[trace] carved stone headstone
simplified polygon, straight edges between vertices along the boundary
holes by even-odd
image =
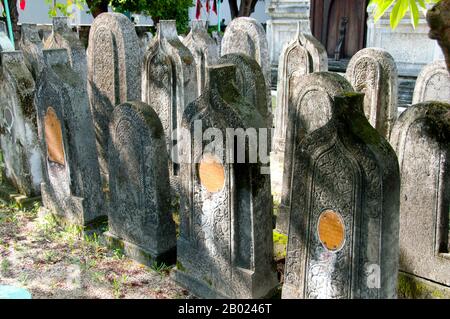
[[[393,126],[398,114],[397,105],[398,82],[397,67],[393,58],[386,50],[379,48],[366,48],[357,52],[350,61],[347,68],[346,76],[356,91],[365,94],[364,103],[364,111],[371,125],[377,129],[380,134],[388,139]]]
[[[85,83],[87,79],[87,65],[86,50],[76,34],[69,26],[69,17],[53,17],[52,34],[45,42],[44,49],[54,49],[63,48],[67,50],[69,55],[69,61],[74,71],[78,73]]]
[[[2,21],[0,21],[0,52],[7,51],[14,51],[14,47],[9,37],[8,36],[6,26],[4,22]]]
[[[413,275],[445,285],[450,287],[450,277],[449,273],[450,265],[449,219],[450,201],[450,104],[438,102],[426,102],[412,105],[398,118],[391,135],[391,143],[397,152],[401,175],[400,204],[400,270]]]
[[[335,97],[332,107],[332,118],[325,126],[305,136],[301,142],[295,145],[293,160],[293,172],[296,177],[292,181],[291,193],[292,197],[284,284],[282,294],[282,298],[329,298],[333,299],[348,298],[396,298],[398,265],[399,195],[400,181],[397,158],[389,143],[370,125],[364,114],[362,94],[347,94]]]
[[[277,230],[284,234],[288,233],[290,205],[290,196],[292,187],[291,181],[297,178],[292,169],[293,165],[293,157],[294,147],[308,134],[326,125],[331,118],[331,114],[334,97],[338,95],[353,91],[349,82],[344,78],[336,73],[326,72],[317,72],[303,76],[296,86],[292,88],[291,95],[288,106],[287,132],[285,145],[282,186],[281,201],[277,218]]]
[[[34,101],[35,87],[35,83],[31,74],[26,66],[22,52],[19,51],[1,52],[0,93],[0,140],[6,176],[12,183],[16,187],[19,192],[30,197],[40,194],[40,188],[42,180],[42,157],[37,133],[36,112]]]
[[[249,104],[241,97],[234,84],[235,78],[235,67],[231,65],[220,65],[209,68],[210,84],[201,97],[187,107],[183,119],[183,127],[186,131],[185,135],[191,134],[183,145],[181,171],[182,191],[180,213],[180,234],[177,245],[177,269],[174,274],[175,280],[198,296],[210,298],[259,298],[269,295],[277,285],[277,279],[272,264],[273,253],[271,196],[270,191],[270,175],[261,173],[262,164],[259,156],[252,164],[247,161],[237,162],[233,144],[236,137],[235,128],[249,129],[267,128],[266,121],[253,106]],[[207,146],[208,142],[195,139],[198,120],[201,126],[200,136],[213,131],[214,140],[218,143],[214,151]],[[245,146],[245,154],[252,154],[251,150],[259,140]],[[226,128],[231,128],[235,133],[231,133]],[[227,136],[226,145],[222,139]]]
[[[39,78],[36,87],[35,103],[37,108],[38,129],[44,160],[43,167],[44,173],[41,188],[44,207],[53,213],[74,224],[86,225],[105,215],[103,194],[97,152],[95,144],[95,134],[86,89],[81,78],[70,66],[67,50],[63,49],[55,49],[53,50],[44,50],[44,57],[46,65]]]
[[[43,43],[39,35],[39,31],[37,25],[33,24],[27,24],[23,23],[21,27],[21,38],[19,44],[20,48],[23,52],[25,59],[26,64],[28,68],[31,72],[36,81],[40,73],[45,66],[43,54]]]
[[[266,87],[270,94],[271,84],[271,71],[269,59],[268,45],[264,29],[258,21],[252,18],[246,17],[240,17],[232,20],[226,29],[222,40],[221,53],[222,56],[230,53],[242,53],[247,55],[256,60],[262,69],[266,83]]]
[[[153,36],[151,32],[144,32],[139,36],[141,51],[141,58],[144,58],[145,54],[145,53],[147,50],[148,45],[150,44],[153,39]]]
[[[283,153],[286,136],[287,123],[288,117],[288,104],[289,94],[292,88],[298,85],[304,75],[315,72],[328,71],[328,63],[327,52],[323,45],[315,38],[311,35],[305,34],[300,32],[300,22],[299,22],[297,34],[293,40],[285,46],[280,55],[278,67],[277,102],[275,125],[275,129],[273,145],[274,152]]]
[[[181,124],[182,117],[186,106],[191,102],[196,99],[198,95],[197,78],[197,71],[194,58],[189,49],[184,46],[177,36],[176,25],[174,20],[161,20],[158,25],[156,37],[149,46],[145,56],[142,75],[142,100],[151,106],[156,112],[161,120],[165,133],[168,152],[172,152],[172,143],[173,133]],[[177,188],[177,179],[173,177],[178,175],[178,165],[172,162],[169,166],[169,172],[173,186]]]
[[[213,31],[211,35],[213,39],[218,47],[219,53],[221,52],[221,47],[223,36],[219,33],[217,31]]]
[[[438,60],[424,67],[418,76],[415,85],[412,103],[415,104],[428,101],[438,101],[450,103],[450,75],[448,71],[444,60]]]
[[[115,106],[126,101],[141,100],[141,61],[139,40],[136,33],[134,25],[125,15],[118,13],[103,13],[96,17],[91,27],[89,35],[88,58],[88,91],[91,110],[95,126],[96,140],[100,167],[105,183],[107,179],[107,168],[106,149],[109,138],[109,120]]]
[[[203,90],[205,87],[208,80],[207,77],[207,67],[216,64],[220,53],[219,48],[214,40],[209,35],[205,27],[205,21],[201,20],[193,20],[190,33],[183,39],[183,43],[191,52],[195,60],[197,69],[197,73],[198,95],[201,95]]]
[[[255,60],[244,54],[232,53],[223,56],[219,59],[218,64],[234,64],[236,67],[236,80],[235,82],[241,96],[244,97],[249,104],[254,105],[263,117],[268,118],[268,122],[269,128],[272,124],[272,120],[271,115],[268,111],[267,105],[272,101],[270,95],[264,93],[267,92],[266,86],[261,68]]]
[[[112,115],[110,125],[110,141],[108,150],[110,194],[109,229],[107,236],[113,244],[123,248],[129,256],[144,264],[151,266],[155,262],[173,263],[175,259],[176,235],[174,222],[172,218],[170,206],[170,188],[168,170],[168,157],[164,132],[160,121],[155,111],[145,103],[139,102],[126,102],[116,107]]]

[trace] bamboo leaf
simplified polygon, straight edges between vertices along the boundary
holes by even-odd
[[[390,20],[390,24],[392,29],[395,29],[398,25],[399,23],[405,15],[409,7],[409,1],[407,0],[398,0],[393,9],[391,13]]]
[[[409,0],[409,6],[411,17],[411,22],[413,26],[414,29],[418,26],[419,22],[419,10],[415,0]]]
[[[392,5],[393,4],[395,0],[383,0],[381,1],[377,1],[377,7],[374,16],[374,21],[377,22]]]

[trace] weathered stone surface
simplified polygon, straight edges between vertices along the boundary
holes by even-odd
[[[69,61],[74,71],[78,73],[85,83],[87,80],[87,65],[86,50],[76,34],[69,26],[69,17],[53,17],[52,34],[45,42],[44,49],[55,49],[62,48],[67,50],[69,55]]]
[[[236,154],[230,154],[234,148],[231,143],[224,148],[220,143],[214,152],[205,146],[210,141],[194,142],[197,119],[201,121],[201,134],[213,128],[216,139],[227,136],[226,128],[267,128],[266,122],[256,109],[241,97],[234,84],[236,68],[232,65],[220,65],[209,68],[210,85],[200,97],[186,108],[183,119],[183,128],[192,134],[184,144],[182,153],[185,160],[181,164],[182,194],[180,204],[180,235],[177,248],[177,269],[174,274],[175,280],[198,296],[213,298],[255,298],[267,296],[277,286],[277,279],[272,264],[273,253],[272,226],[271,218],[272,210],[270,188],[270,175],[261,173],[262,160],[259,156],[255,163],[232,163],[224,159],[236,158]],[[252,147],[250,143],[245,146],[246,153]],[[234,139],[233,134],[228,134],[229,138]]]
[[[332,118],[325,126],[307,135],[295,146],[293,160],[293,172],[296,178],[292,180],[292,198],[284,284],[282,294],[283,298],[396,298],[398,266],[399,194],[400,180],[397,159],[395,153],[389,144],[369,123],[363,113],[363,94],[347,94],[335,97],[332,109]]]
[[[26,66],[22,52],[18,51],[1,53],[0,92],[0,140],[6,176],[12,183],[20,193],[30,197],[35,196],[40,194],[40,185],[42,181],[42,157],[37,134],[36,111],[34,101],[35,87],[35,83],[31,74]]]
[[[177,36],[176,25],[174,20],[161,20],[158,25],[156,37],[149,46],[144,59],[144,63],[142,75],[142,100],[151,106],[156,112],[161,120],[165,133],[168,152],[172,152],[172,143],[173,133],[181,124],[182,117],[186,106],[198,97],[197,78],[197,71],[194,58],[189,49],[184,46]],[[176,188],[177,183],[178,165],[174,163],[170,163],[169,170],[171,181]]]
[[[107,234],[120,240],[126,251],[136,251],[131,257],[142,263],[150,266],[155,262],[164,262],[168,264],[175,261],[176,233],[170,207],[170,188],[168,170],[168,158],[164,133],[162,125],[155,111],[145,103],[139,102],[126,102],[116,107],[112,115],[110,125],[110,141],[108,150],[110,191],[109,230]]]
[[[141,58],[144,58],[148,46],[151,42],[153,40],[153,36],[151,32],[144,32],[139,36],[141,51]]]
[[[23,52],[25,59],[26,64],[28,68],[31,72],[36,81],[38,76],[45,66],[43,54],[43,44],[41,39],[39,35],[39,31],[37,25],[33,24],[22,24],[21,29],[21,38],[19,44],[20,48]]]
[[[450,75],[446,68],[445,60],[438,60],[424,67],[417,78],[414,90],[413,99],[413,104],[429,101],[439,101],[449,103],[450,101]]]
[[[217,31],[213,31],[212,33],[212,37],[218,47],[219,53],[219,55],[221,51],[221,47],[223,36],[219,33]]]
[[[2,21],[0,21],[0,52],[7,51],[14,51],[14,47],[11,41],[8,36],[6,26],[4,22]]]
[[[288,109],[287,130],[284,154],[284,158],[282,188],[281,201],[277,218],[277,228],[282,234],[287,234],[288,230],[290,206],[291,181],[298,177],[293,175],[292,167],[294,163],[293,158],[294,147],[308,134],[326,125],[331,118],[331,113],[334,96],[353,91],[351,86],[346,79],[336,73],[326,72],[316,72],[316,73],[305,75],[295,88],[294,86],[289,101]]]
[[[271,97],[267,93],[266,85],[264,79],[263,73],[261,68],[255,60],[244,54],[234,53],[228,54],[221,57],[218,62],[220,64],[234,64],[236,68],[236,80],[235,82],[241,96],[250,104],[256,107],[256,108],[264,118],[267,118],[269,128],[272,124],[272,118],[271,114],[268,110],[267,106],[271,101]]]
[[[86,89],[80,76],[70,67],[68,55],[66,49],[56,49],[52,50],[44,50],[44,58],[47,65],[38,77],[36,88],[35,102],[37,109],[38,129],[40,141],[44,159],[43,170],[43,182],[41,186],[42,197],[44,206],[53,213],[62,217],[72,223],[86,225],[93,221],[98,217],[105,215],[104,199],[99,168],[97,152],[95,144],[95,134],[87,96]]]
[[[391,143],[398,154],[401,176],[400,205],[400,269],[405,272],[446,285],[450,287],[449,220],[450,198],[450,104],[435,102],[426,102],[413,105],[401,114],[395,125],[391,137]]]
[[[365,94],[364,103],[364,111],[371,125],[377,129],[384,138],[389,138],[393,126],[398,114],[397,105],[398,78],[396,65],[394,60],[390,54],[385,50],[380,48],[366,48],[357,52],[350,61],[346,72],[346,76],[356,91]]]
[[[388,137],[397,116],[397,92],[398,88],[397,79],[397,70],[395,62],[391,55],[386,50],[379,48],[367,48],[360,51],[352,57],[347,69],[346,77],[352,84],[356,91],[360,92],[365,94],[364,105],[365,113],[371,123],[383,136]]]
[[[298,30],[295,38],[284,47],[279,58],[278,69],[277,102],[273,148],[276,153],[284,153],[288,115],[288,105],[289,93],[292,87],[296,87],[304,75],[315,72],[328,71],[328,60],[326,50],[320,42],[311,35],[300,32],[300,21],[298,24]]]
[[[108,179],[108,174],[106,154],[109,137],[109,120],[115,106],[126,101],[141,100],[141,61],[139,40],[136,33],[134,25],[125,15],[118,13],[103,13],[96,17],[91,27],[89,35],[88,58],[88,91],[91,111],[93,115],[100,168],[105,183]]]
[[[270,96],[271,80],[271,72],[269,60],[268,45],[264,29],[258,21],[252,18],[246,17],[240,17],[232,20],[227,27],[222,40],[221,53],[222,56],[230,53],[243,53],[256,60],[262,69],[266,83],[266,86],[269,91]],[[270,105],[269,108],[271,110]]]
[[[190,51],[195,59],[197,71],[197,75],[198,95],[201,95],[205,87],[208,80],[207,77],[207,67],[216,64],[220,53],[218,45],[209,35],[205,27],[205,21],[201,20],[193,20],[190,33],[183,39],[183,43]]]

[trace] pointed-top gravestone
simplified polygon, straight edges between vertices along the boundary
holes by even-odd
[[[289,102],[288,109],[287,130],[284,154],[284,158],[281,201],[277,218],[277,230],[284,234],[288,234],[290,203],[291,181],[297,177],[293,172],[292,168],[293,164],[293,154],[295,146],[308,134],[326,125],[331,118],[332,112],[332,107],[335,96],[353,91],[349,82],[344,78],[336,73],[326,72],[316,72],[304,76],[299,82],[297,86],[293,88]]]
[[[177,36],[175,20],[161,20],[158,25],[156,37],[149,46],[144,59],[142,89],[142,99],[154,109],[161,120],[164,129],[168,151],[171,155],[173,133],[181,124],[182,116],[186,106],[198,97],[197,76],[197,71],[194,58],[189,49],[184,46]],[[170,172],[171,182],[176,189],[178,184],[176,176],[178,176],[178,166],[174,163],[170,163]]]
[[[0,21],[0,52],[9,51],[14,51],[14,46],[8,36],[5,23],[2,21]]]
[[[0,126],[1,130],[0,139],[5,173],[8,178],[20,193],[29,197],[39,195],[42,178],[42,156],[37,134],[36,111],[34,100],[35,88],[35,83],[31,74],[25,64],[25,60],[21,51],[1,52],[0,93]]]
[[[21,37],[19,45],[24,55],[26,64],[28,68],[31,72],[36,81],[38,76],[44,67],[43,44],[38,31],[37,25],[33,24],[27,24],[23,23],[21,27]]]
[[[450,103],[450,75],[448,71],[444,60],[438,60],[424,67],[418,76],[416,81],[412,103],[414,104],[429,101],[438,101]]]
[[[439,102],[424,102],[412,106],[402,113],[395,125],[391,135],[391,143],[396,151],[399,162],[401,177],[400,202],[400,270],[409,274],[432,281],[450,287],[450,277],[449,273],[450,265],[449,219],[450,203],[450,104]]]
[[[86,50],[76,34],[69,26],[69,17],[53,17],[52,34],[45,42],[44,49],[55,49],[62,48],[67,49],[70,63],[74,71],[78,73],[85,83],[87,79],[87,65]]]
[[[356,91],[365,94],[364,103],[364,111],[371,125],[377,129],[384,138],[389,138],[390,134],[398,113],[397,107],[398,81],[397,68],[394,59],[386,50],[379,48],[366,48],[357,52],[351,59],[347,67],[346,76]]]
[[[288,103],[289,95],[293,88],[296,87],[304,75],[315,72],[328,71],[328,61],[326,49],[317,39],[310,35],[300,32],[300,22],[299,22],[296,36],[291,42],[287,44],[282,51],[279,59],[278,74],[277,97],[277,103],[275,123],[275,128],[273,150],[278,153],[283,153],[286,136],[287,123],[288,117]]]
[[[197,69],[197,73],[198,95],[201,95],[203,90],[205,87],[208,80],[207,77],[207,67],[216,64],[220,54],[219,49],[216,43],[209,35],[205,27],[205,21],[201,20],[193,20],[190,33],[183,39],[183,43],[190,51],[194,57]]]
[[[35,99],[37,110],[38,129],[44,160],[43,168],[44,172],[41,188],[44,207],[52,213],[71,223],[85,225],[95,222],[97,218],[105,216],[104,198],[95,143],[95,134],[85,86],[80,76],[70,67],[67,49],[53,49],[44,51],[44,57],[46,65],[38,77]]]
[[[109,120],[115,106],[126,101],[141,100],[141,67],[140,46],[133,22],[123,14],[117,13],[103,13],[96,17],[91,27],[89,35],[88,58],[88,91],[91,110],[94,120],[99,161],[104,182],[107,182],[107,166],[106,149],[109,137]]]
[[[116,107],[111,118],[110,127],[110,141],[108,150],[110,194],[109,228],[107,236],[115,246],[123,247],[126,253],[134,259],[151,267],[156,262],[174,263],[175,259],[176,236],[175,227],[170,208],[170,189],[168,169],[168,157],[164,132],[160,121],[156,113],[151,107],[144,103],[135,101],[123,103]]]
[[[256,60],[262,69],[266,83],[266,87],[270,94],[271,84],[271,71],[269,59],[268,45],[264,29],[258,21],[252,18],[246,17],[240,17],[232,20],[227,27],[222,40],[221,53],[222,56],[230,53],[242,53],[247,55]]]
[[[268,111],[267,104],[271,101],[270,96],[268,96],[263,74],[261,68],[255,60],[244,54],[230,53],[221,57],[218,62],[220,64],[232,64],[236,66],[236,80],[235,82],[241,96],[245,98],[248,103],[256,107],[256,108],[264,118],[267,118],[268,124],[270,127],[272,124],[272,119],[271,115]],[[264,91],[264,94],[260,93]]]
[[[398,240],[399,220],[399,191],[400,181],[397,158],[389,143],[370,125],[363,112],[363,95],[352,93],[341,96],[336,96],[332,105],[332,118],[326,125],[308,134],[294,147],[292,168],[293,176],[290,192],[292,198],[290,211],[289,234],[286,259],[285,277],[282,298],[331,299],[357,299],[396,298],[399,248]]]
[[[177,270],[173,275],[175,280],[198,296],[209,298],[260,298],[271,294],[278,283],[273,266],[272,210],[270,188],[270,175],[261,173],[262,164],[260,156],[253,162],[239,160],[239,154],[247,154],[258,155],[250,151],[261,141],[255,141],[243,144],[235,144],[236,129],[267,129],[267,123],[254,106],[249,104],[240,95],[234,83],[236,75],[234,65],[219,65],[209,68],[209,85],[203,94],[186,108],[183,118],[183,127],[186,139],[182,149],[181,176],[182,185],[180,203],[180,234],[177,245]],[[213,133],[217,148],[211,148],[208,140],[196,140],[197,128],[201,124],[200,134]],[[230,133],[230,127],[234,133]]]

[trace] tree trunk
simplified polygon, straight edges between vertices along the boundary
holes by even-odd
[[[239,16],[239,10],[237,4],[237,0],[229,0],[229,4],[230,8],[231,18],[233,19]],[[217,0],[219,1],[221,0]]]
[[[429,37],[432,39],[436,39],[444,54],[447,67],[450,74],[450,0],[443,0],[435,5],[434,5],[432,9],[428,10],[427,15],[427,21],[430,28]]]
[[[97,1],[99,0],[86,0],[86,2],[88,6],[90,11],[94,18],[95,18],[102,13],[107,12],[108,12],[108,7],[109,1],[107,0]]]

